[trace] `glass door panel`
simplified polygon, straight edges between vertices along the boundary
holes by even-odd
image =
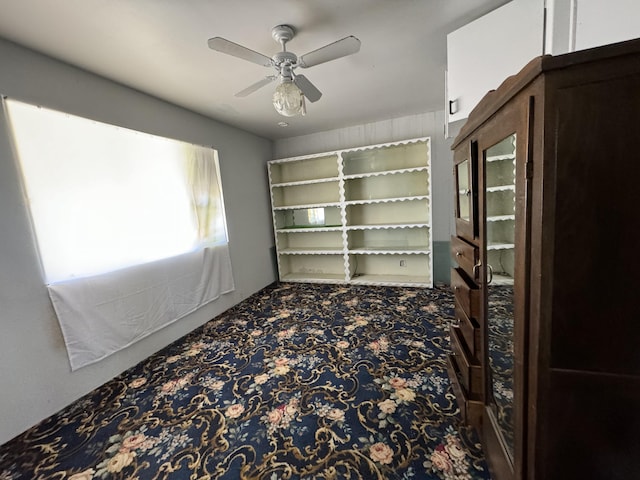
[[[455,190],[454,201],[454,208],[456,223],[456,231],[459,236],[473,243],[478,236],[477,189],[478,182],[477,155],[473,153],[477,151],[477,145],[474,141],[467,149],[455,152],[454,169],[454,186]]]
[[[471,212],[471,199],[470,180],[469,175],[470,171],[469,166],[469,160],[465,160],[456,166],[456,176],[458,180],[457,191],[457,201],[459,216],[462,220],[469,222],[471,218],[470,216]]]
[[[515,205],[515,164],[516,135],[512,134],[483,152],[484,170],[485,226],[487,305],[487,322],[486,329],[488,353],[488,403],[503,444],[513,463],[514,455],[514,305],[513,298],[516,206]]]

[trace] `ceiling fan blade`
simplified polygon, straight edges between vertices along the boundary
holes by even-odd
[[[245,97],[254,92],[260,88],[268,84],[278,77],[274,75],[270,75],[272,76],[267,76],[234,95],[234,96],[239,97]]]
[[[359,51],[361,43],[360,40],[353,36],[349,36],[301,56],[298,60],[298,65],[303,68],[307,68],[316,65],[349,55],[353,54]]]
[[[305,97],[307,99],[311,102],[315,102],[321,98],[322,94],[304,75],[296,75],[293,81],[296,86],[301,90]]]
[[[211,49],[255,63],[260,65],[269,67],[273,65],[271,58],[225,39],[221,37],[216,37],[208,39],[208,45]]]

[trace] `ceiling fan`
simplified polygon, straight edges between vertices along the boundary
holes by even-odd
[[[211,49],[267,67],[275,69],[276,74],[267,76],[234,95],[243,98],[275,80],[280,82],[273,96],[273,104],[279,114],[286,116],[293,116],[305,112],[305,98],[312,102],[319,100],[322,94],[306,77],[295,73],[296,68],[307,68],[359,52],[361,41],[353,36],[349,36],[298,57],[294,53],[287,51],[286,44],[296,35],[293,27],[286,25],[277,25],[272,30],[272,38],[281,45],[282,51],[276,54],[271,58],[221,37],[215,37],[208,40],[208,45]]]

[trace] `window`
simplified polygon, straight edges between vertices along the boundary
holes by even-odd
[[[212,149],[134,131],[14,101],[6,100],[15,143],[16,153],[21,166],[29,205],[47,283],[94,275],[185,253],[208,244],[221,244],[227,241],[223,203],[218,177],[217,152]]]
[[[21,170],[48,291],[63,334],[72,370],[97,362],[196,310],[235,289],[227,238],[222,193],[219,181],[217,152],[213,149],[141,133],[6,99],[6,106]]]

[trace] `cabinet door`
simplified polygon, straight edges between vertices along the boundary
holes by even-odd
[[[526,439],[524,435],[524,416],[526,412],[526,390],[528,313],[525,308],[529,266],[528,251],[530,189],[527,171],[532,139],[529,132],[533,109],[527,98],[523,101],[514,101],[484,125],[477,137],[479,176],[478,193],[480,262],[480,286],[484,299],[480,322],[484,329],[485,413],[483,420],[483,438],[494,478],[521,478]]]
[[[483,198],[482,205],[484,225],[482,237],[485,271],[486,316],[485,329],[486,342],[487,406],[488,422],[494,430],[509,463],[513,464],[515,458],[514,383],[515,356],[514,345],[514,303],[513,299],[514,281],[515,201],[515,150],[519,135],[512,133],[487,148],[481,145]]]
[[[454,210],[456,225],[456,232],[458,236],[472,243],[478,236],[477,186],[478,184],[477,154],[473,144],[463,144],[454,153]]]

